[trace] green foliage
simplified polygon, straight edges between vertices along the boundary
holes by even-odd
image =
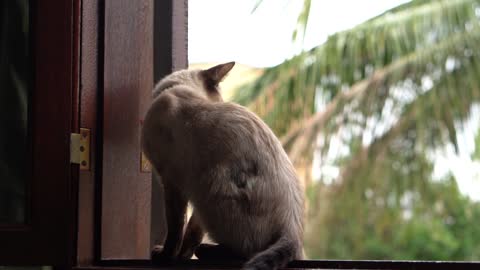
[[[381,159],[370,159],[357,168],[355,176],[348,178],[348,182],[317,186],[321,191],[322,197],[317,197],[312,212],[322,211],[320,215],[315,215],[309,222],[305,242],[309,258],[361,259],[430,260],[480,260],[480,227],[476,226],[476,221],[480,216],[480,203],[472,201],[459,192],[455,179],[451,176],[433,182],[428,180],[431,173],[431,166],[425,158],[417,157],[425,164],[412,163],[409,168],[396,166],[397,161],[408,157],[414,153],[405,154],[393,148]],[[422,182],[416,186],[409,182]]]
[[[306,30],[310,13],[311,7],[311,0],[304,0],[302,10],[298,17],[297,22],[297,26],[293,32],[292,36],[292,40],[295,42],[297,41],[301,41],[302,46],[303,44]]]
[[[432,179],[433,161],[425,154],[452,144],[457,149],[457,134],[463,122],[469,118],[472,106],[480,103],[480,0],[416,0],[396,7],[351,29],[330,36],[325,43],[267,70],[258,80],[239,89],[234,97],[235,101],[248,106],[262,117],[281,139],[294,164],[312,159],[313,151],[320,151],[322,163],[338,167],[341,171],[331,184],[323,182],[323,174],[317,183],[306,188],[310,208],[305,240],[306,250],[311,258],[361,259],[480,260],[480,227],[476,225],[480,217],[480,204],[471,200],[460,192],[452,175],[440,180]],[[304,27],[307,22],[309,6],[305,6],[298,20]],[[477,135],[475,157],[479,159],[480,135]],[[343,146],[347,151],[339,151]]]
[[[473,154],[472,153],[472,158],[475,159],[480,160],[480,130],[478,130],[477,133],[475,140],[475,150]]]

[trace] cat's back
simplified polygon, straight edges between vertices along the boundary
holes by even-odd
[[[194,194],[200,196],[194,201],[200,206],[198,210],[207,218],[205,222],[215,240],[233,245],[241,243],[246,250],[262,250],[271,240],[272,232],[290,231],[302,231],[303,203],[303,193],[298,179],[294,169],[280,142],[270,128],[257,116],[244,107],[233,103],[202,104],[198,107],[195,124],[196,128],[197,150],[198,162],[202,164],[199,175],[205,175],[202,182],[210,184],[197,187],[198,189],[207,188],[206,193]],[[218,207],[212,208],[202,204],[206,201],[202,194],[209,194],[210,198],[214,198]]]
[[[273,159],[272,162],[283,162],[290,163],[286,154],[281,144],[271,129],[257,116],[246,108],[240,105],[232,103],[216,102],[218,103],[202,104],[195,117],[195,122],[199,132],[199,139],[206,145],[216,148],[221,152],[226,151],[225,155],[232,154],[266,156]]]
[[[204,172],[214,171],[216,173],[223,170],[224,177],[219,177],[221,183],[223,178],[228,179],[233,186],[233,191],[240,190],[249,192],[250,199],[264,202],[270,200],[264,211],[271,211],[270,207],[292,203],[301,207],[302,198],[290,198],[293,193],[301,194],[299,181],[294,168],[290,161],[281,144],[273,132],[260,118],[243,106],[232,103],[219,103],[212,103],[198,104],[194,110],[196,115],[191,117],[194,128],[195,152],[199,166],[199,171]],[[207,178],[212,177],[207,174]],[[249,181],[244,184],[244,180]]]

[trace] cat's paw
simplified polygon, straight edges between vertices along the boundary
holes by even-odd
[[[194,254],[196,247],[197,246],[192,246],[188,247],[182,246],[182,249],[178,257],[180,261],[181,260],[187,260],[191,259]]]
[[[165,251],[162,245],[155,245],[152,250],[151,253],[151,259],[153,264],[158,265],[171,265],[176,259],[173,253]]]

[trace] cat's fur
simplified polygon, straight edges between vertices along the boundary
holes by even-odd
[[[293,167],[279,141],[267,125],[253,113],[239,105],[223,102],[218,85],[235,63],[231,62],[205,70],[184,70],[175,72],[161,80],[156,86],[153,93],[154,100],[145,117],[142,133],[142,144],[144,152],[160,175],[165,189],[168,234],[163,248],[152,252],[153,259],[164,260],[183,258],[190,258],[206,232],[215,241],[239,257],[247,260],[244,269],[275,269],[285,266],[289,261],[302,258],[304,201],[303,192]],[[184,219],[187,201],[193,205],[194,212],[183,236]]]

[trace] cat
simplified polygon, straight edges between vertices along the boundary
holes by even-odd
[[[153,101],[145,116],[142,129],[142,149],[161,178],[164,188],[167,225],[167,236],[163,247],[157,245],[152,252],[152,261],[162,261],[188,259],[195,253],[201,259],[211,252],[246,260],[243,269],[275,269],[285,266],[289,261],[303,258],[304,194],[294,168],[278,139],[267,125],[257,116],[244,107],[224,101],[220,93],[219,84],[236,63],[230,62],[204,70],[181,70],[168,75],[157,84],[153,92]],[[189,201],[193,207],[193,213],[183,234],[186,208]],[[200,244],[205,233],[219,245],[215,246]]]

